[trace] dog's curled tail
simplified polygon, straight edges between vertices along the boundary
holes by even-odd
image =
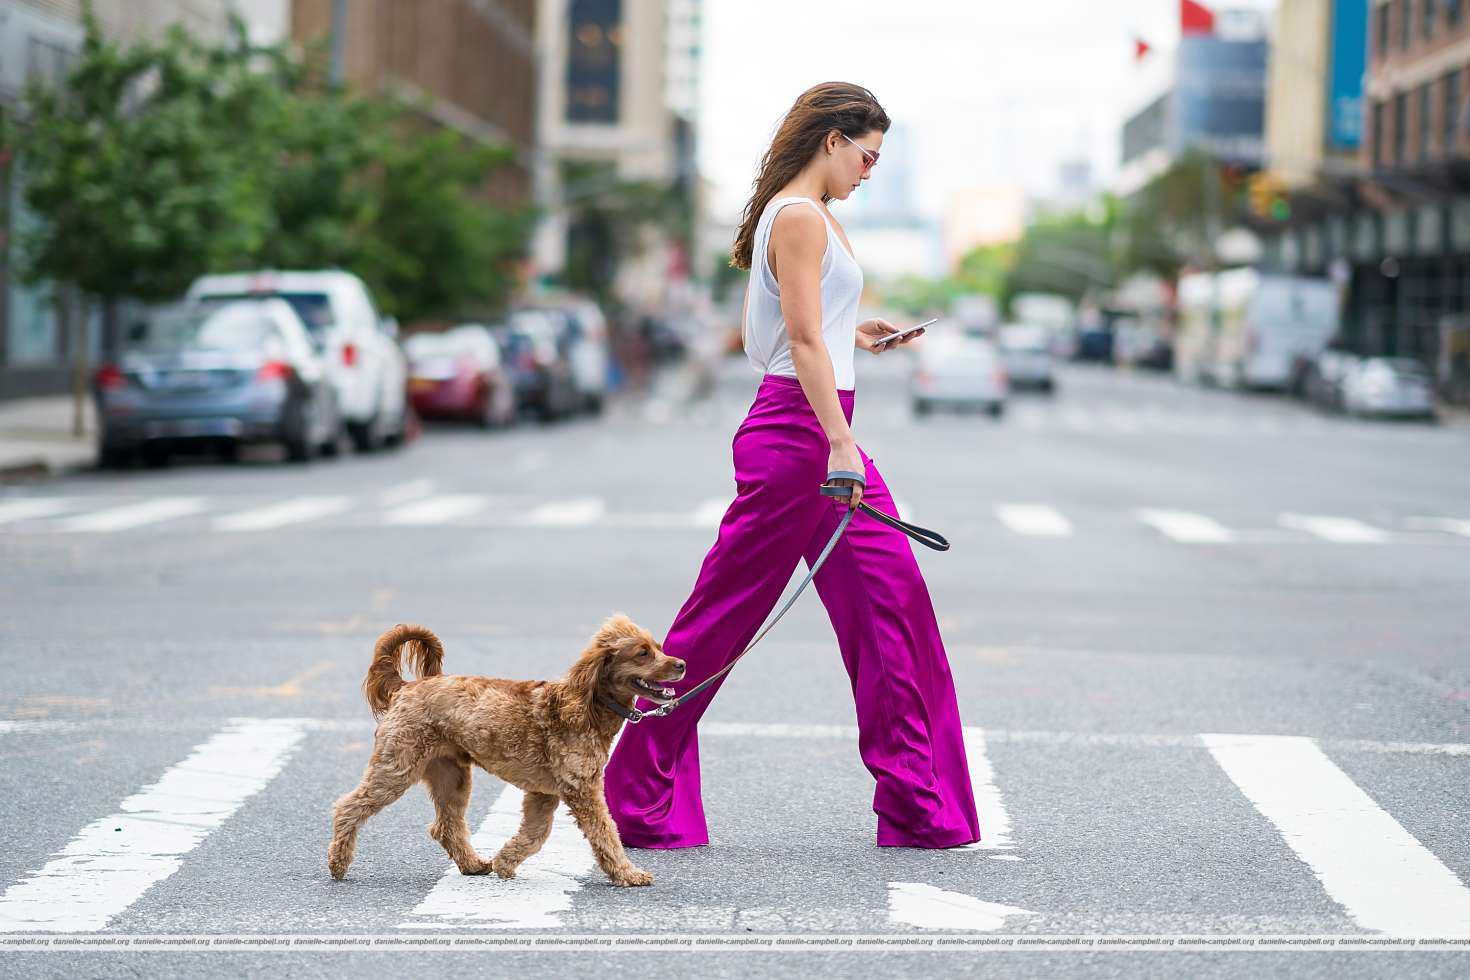
[[[408,661],[418,679],[441,675],[444,651],[438,637],[425,626],[400,623],[384,632],[376,642],[373,659],[363,684],[364,693],[375,718],[388,709],[394,696],[406,683],[400,673],[400,655],[406,646]]]

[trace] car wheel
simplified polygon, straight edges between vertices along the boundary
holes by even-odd
[[[125,469],[131,466],[136,453],[131,449],[103,444],[99,449],[97,462],[100,469]]]
[[[1002,417],[1004,410],[1004,404],[997,401],[986,406],[987,414],[992,418],[998,418]]]
[[[929,415],[931,411],[931,405],[927,401],[920,399],[913,399],[912,408],[914,414],[921,417]]]
[[[366,423],[354,423],[347,427],[356,452],[369,453],[382,449],[384,443],[378,416],[376,415]]]
[[[410,404],[405,396],[395,427],[383,435],[383,443],[388,446],[396,447],[401,445],[407,441],[407,434],[409,423]]]
[[[311,436],[309,425],[303,411],[298,410],[290,431],[287,437],[284,441],[288,460],[297,463],[308,462],[315,458],[318,446]]]
[[[156,442],[151,442],[144,445],[142,452],[142,457],[145,465],[151,468],[159,468],[167,466],[170,461],[170,451],[167,445]]]

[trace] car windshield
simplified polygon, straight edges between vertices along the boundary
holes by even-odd
[[[210,310],[193,310],[183,313],[161,315],[146,322],[129,338],[134,349],[149,351],[182,350],[246,351],[262,349],[279,333],[272,319],[252,303],[234,303]]]
[[[333,325],[334,319],[329,296],[320,292],[271,292],[265,293],[221,294],[208,296],[200,300],[199,305],[207,309],[228,302],[256,299],[266,296],[275,296],[287,301],[304,323],[314,339],[320,340],[328,328]]]

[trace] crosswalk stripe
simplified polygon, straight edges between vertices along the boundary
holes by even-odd
[[[11,886],[0,897],[0,932],[86,932],[100,930],[139,899],[149,888],[176,872],[185,856],[278,774],[304,736],[307,725],[302,719],[240,719],[196,748],[186,759],[166,771],[160,780],[121,802],[118,812],[86,826],[40,870]]]
[[[205,499],[198,497],[161,497],[142,502],[106,508],[63,520],[57,529],[72,532],[108,532],[124,530],[199,513],[206,508]]]
[[[1011,836],[1011,820],[1002,799],[988,755],[984,729],[964,725],[962,734],[981,833],[981,841],[968,845],[963,848],[989,851],[1010,849],[1014,846]]]
[[[930,929],[973,931],[994,931],[1004,927],[1009,916],[1030,916],[1038,914],[1022,908],[983,901],[968,895],[917,882],[889,882],[889,921],[894,924]]]
[[[1470,538],[1470,519],[1463,519],[1436,517],[1415,517],[1406,519],[1406,524],[1410,527],[1439,530],[1465,537]]]
[[[593,870],[591,849],[564,803],[558,805],[549,837],[541,849],[518,868],[514,879],[502,880],[492,873],[486,876],[464,876],[452,864],[426,897],[409,914],[415,918],[400,923],[399,928],[457,928],[467,926],[497,929],[545,928],[561,926],[563,914],[572,908],[572,894],[582,888],[581,879]],[[481,857],[487,860],[519,830],[523,791],[508,784],[496,799],[489,814],[470,840]]]
[[[1388,532],[1353,518],[1323,515],[1283,514],[1278,518],[1282,526],[1304,531],[1326,540],[1341,543],[1381,543],[1390,540]]]
[[[1072,524],[1060,512],[1049,506],[1037,505],[1009,504],[996,507],[998,518],[1011,530],[1020,534],[1036,536],[1062,537],[1072,535]]]
[[[414,500],[396,507],[384,513],[383,522],[392,525],[431,525],[444,523],[474,514],[486,506],[487,500],[483,495],[463,494],[441,494]]]
[[[530,513],[528,520],[532,525],[565,527],[582,526],[596,522],[603,514],[606,508],[605,502],[597,497],[547,502],[537,507]]]
[[[724,498],[712,498],[703,502],[694,512],[691,520],[696,526],[713,528],[718,527],[732,501]]]
[[[1203,515],[1184,511],[1157,509],[1144,509],[1137,512],[1140,519],[1174,540],[1185,543],[1225,543],[1234,540],[1234,535],[1228,528]]]
[[[1252,804],[1278,829],[1288,846],[1310,867],[1326,891],[1359,925],[1396,936],[1470,937],[1470,892],[1453,873],[1348,777],[1311,739],[1291,736],[1204,734],[1200,736],[1222,768]]]
[[[352,504],[352,498],[344,496],[303,496],[275,504],[217,517],[212,523],[212,529],[223,531],[245,531],[264,530],[307,521],[332,515],[347,510]]]
[[[72,506],[72,501],[62,498],[25,498],[10,501],[0,502],[0,524],[46,517],[66,511]]]
[[[379,493],[378,501],[381,506],[388,507],[403,503],[409,500],[426,496],[434,490],[434,480],[427,478],[418,478],[413,480],[386,488]]]

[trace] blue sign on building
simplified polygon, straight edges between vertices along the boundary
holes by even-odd
[[[1331,41],[1327,99],[1327,144],[1334,148],[1351,149],[1359,146],[1362,138],[1364,108],[1362,95],[1363,77],[1365,72],[1368,22],[1368,0],[1334,0],[1332,7]]]

